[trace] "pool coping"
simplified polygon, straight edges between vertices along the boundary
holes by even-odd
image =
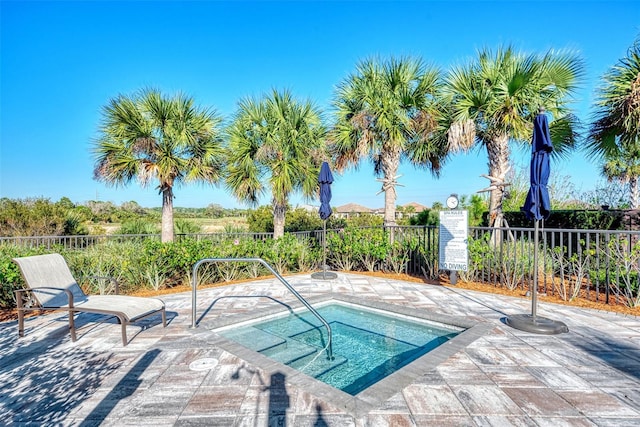
[[[279,301],[274,306],[246,313],[221,316],[214,320],[204,321],[199,324],[200,333],[207,333],[206,341],[261,369],[269,376],[277,374],[284,375],[287,382],[297,386],[309,393],[350,413],[355,416],[363,415],[379,407],[387,400],[424,375],[436,369],[438,365],[493,329],[494,325],[490,323],[460,316],[451,316],[399,305],[340,294],[331,293],[306,299],[311,305],[333,301],[359,305],[365,308],[381,310],[396,314],[447,324],[465,329],[461,333],[395,372],[391,374],[354,396],[342,391],[314,378],[252,350],[215,332],[215,330],[232,325],[303,308],[302,304],[297,301],[284,303]]]

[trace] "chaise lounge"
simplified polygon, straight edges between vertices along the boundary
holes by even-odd
[[[75,280],[64,258],[59,254],[47,254],[12,259],[19,267],[27,288],[15,290],[18,313],[18,332],[20,337],[24,337],[24,313],[28,310],[52,309],[68,311],[70,332],[72,341],[76,342],[76,333],[74,321],[74,314],[83,312],[115,316],[121,325],[123,347],[128,344],[126,332],[126,326],[139,320],[157,313],[161,313],[163,326],[166,327],[166,315],[164,302],[159,299],[117,295],[86,295]],[[27,308],[24,304],[24,297],[30,295],[35,306]]]

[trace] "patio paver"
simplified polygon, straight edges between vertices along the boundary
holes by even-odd
[[[158,315],[128,328],[129,346],[121,347],[120,327],[111,319],[95,324],[92,315],[83,314],[78,317],[78,342],[71,342],[63,312],[27,319],[25,338],[18,339],[16,322],[0,323],[0,418],[3,424],[138,426],[247,426],[277,425],[300,426],[421,426],[425,425],[470,426],[512,425],[517,426],[640,426],[640,317],[540,303],[538,315],[566,322],[571,332],[552,336],[535,335],[512,329],[501,321],[506,315],[530,312],[530,301],[446,287],[341,273],[334,280],[318,281],[305,274],[285,277],[306,299],[332,292],[427,311],[435,314],[466,317],[489,324],[489,331],[432,369],[415,373],[415,380],[383,401],[351,407],[326,398],[327,387],[302,387],[276,362],[259,367],[215,345],[217,337],[205,325],[216,319],[295,302],[295,298],[275,279],[258,280],[231,286],[199,290],[197,314],[201,326],[191,329],[191,292],[164,296],[170,324],[163,329]],[[216,362],[209,368],[194,371],[189,364],[208,358]]]

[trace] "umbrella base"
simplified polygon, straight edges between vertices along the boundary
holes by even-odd
[[[534,317],[529,314],[518,314],[520,315],[515,315],[505,318],[505,323],[513,328],[532,333],[551,335],[569,332],[568,328],[564,323],[538,316]]]
[[[311,278],[315,279],[324,280],[331,280],[337,278],[337,274],[333,272],[322,271],[320,272],[316,272],[311,274]]]

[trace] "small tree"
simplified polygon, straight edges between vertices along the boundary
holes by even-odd
[[[173,215],[174,188],[181,183],[194,182],[217,183],[221,177],[224,163],[220,127],[221,119],[212,111],[196,107],[192,98],[179,94],[173,97],[166,97],[156,90],[146,89],[130,97],[121,95],[113,99],[103,108],[99,137],[92,148],[95,160],[94,178],[114,186],[126,185],[134,179],[144,186],[155,179],[162,201],[162,220],[161,233],[163,242],[172,241],[174,232]]]
[[[554,119],[549,128],[554,147],[553,156],[565,154],[575,146],[577,121],[568,108],[571,96],[577,88],[583,73],[583,62],[575,55],[550,51],[544,55],[524,55],[507,46],[494,51],[486,50],[479,51],[478,58],[462,66],[455,67],[450,70],[444,86],[444,93],[450,117],[448,138],[451,148],[467,149],[476,144],[483,146],[487,153],[489,170],[488,174],[492,180],[489,204],[489,226],[501,227],[503,222],[503,200],[507,175],[510,164],[510,142],[530,143],[535,115],[542,106]]]
[[[358,64],[356,72],[340,84],[337,90],[335,102],[337,121],[332,133],[332,149],[337,169],[343,170],[351,166],[357,167],[361,160],[368,158],[374,164],[374,174],[380,177],[385,198],[384,226],[396,225],[396,190],[399,166],[402,158],[407,158],[414,164],[428,169],[436,176],[439,172],[441,163],[447,152],[445,140],[437,138],[443,134],[437,132],[440,118],[440,107],[437,102],[437,94],[440,84],[440,73],[438,69],[426,67],[421,60],[408,58],[383,60],[367,60]]]
[[[309,101],[300,103],[287,91],[280,92],[273,90],[271,94],[260,100],[246,99],[240,102],[239,108],[229,129],[228,173],[226,177],[226,185],[238,200],[254,205],[258,203],[261,195],[267,191],[271,192],[272,202],[273,224],[274,238],[282,237],[284,233],[287,208],[290,195],[299,190],[307,199],[315,197],[318,185],[317,179],[324,153],[325,128],[321,121],[320,111]]]

